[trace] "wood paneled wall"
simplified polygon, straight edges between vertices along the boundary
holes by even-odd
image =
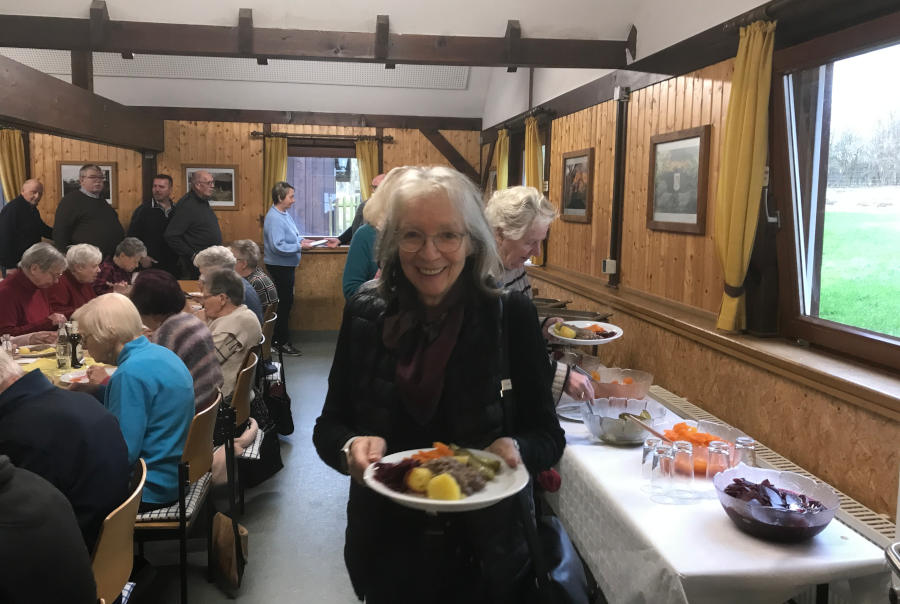
[[[384,145],[383,160],[385,173],[395,167],[409,165],[439,165],[452,167],[450,163],[431,143],[419,130],[407,129],[384,129],[384,135],[394,137],[394,143]],[[475,169],[479,171],[479,156],[480,152],[479,133],[475,131],[440,130],[440,132]]]
[[[52,226],[59,201],[62,195],[58,162],[97,163],[116,162],[117,170],[115,181],[118,214],[123,226],[127,228],[132,212],[141,203],[142,187],[142,162],[140,153],[128,149],[51,135],[31,132],[29,136],[31,159],[31,176],[41,181],[44,186],[44,196],[38,207],[44,221]]]
[[[601,276],[601,261],[608,256],[609,249],[615,138],[616,102],[610,101],[552,121],[550,176],[550,200],[561,209],[563,163],[562,156],[565,152],[594,148],[592,219],[590,223],[579,223],[567,222],[560,219],[553,223],[547,245],[547,263],[573,269],[594,276]]]
[[[716,255],[712,234],[715,212],[715,196],[718,179],[718,158],[733,73],[733,59],[678,77],[632,92],[627,123],[627,145],[622,254],[619,265],[622,286],[713,312],[717,311],[721,300],[722,274]],[[608,256],[615,131],[615,103],[610,101],[555,120],[552,125],[550,199],[559,206],[561,197],[562,154],[590,147],[595,147],[593,217],[591,225],[558,221],[553,224],[548,242],[548,264],[601,277],[600,261]],[[654,135],[705,125],[711,125],[709,179],[705,236],[648,230],[646,224],[650,139]]]
[[[157,168],[160,173],[170,174],[174,181],[173,198],[177,201],[187,190],[184,165],[236,165],[238,181],[236,195],[238,210],[216,210],[224,242],[245,238],[262,241],[262,218],[265,212],[264,195],[262,189],[263,167],[263,139],[250,137],[250,131],[262,131],[262,123],[165,121],[165,151],[157,156]]]

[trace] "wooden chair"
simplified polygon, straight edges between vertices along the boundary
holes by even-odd
[[[266,321],[277,312],[277,308],[278,302],[271,302],[273,303],[266,304],[263,309],[263,313],[264,321]]]
[[[132,480],[132,490],[126,500],[109,514],[103,521],[92,557],[92,567],[97,587],[97,593],[101,600],[112,602],[121,595],[131,573],[133,565],[134,527],[147,472],[147,466],[143,459],[139,459]]]
[[[274,326],[277,318],[277,314],[273,314],[265,320],[262,327],[262,337],[258,349],[259,362],[258,363],[255,377],[256,387],[262,391],[267,376],[264,372],[264,368],[267,362],[272,362],[272,339],[274,332]]]
[[[211,577],[211,539],[212,513],[207,498],[210,489],[213,448],[212,443],[216,417],[222,398],[220,394],[215,401],[193,418],[178,468],[179,479],[178,502],[172,506],[138,515],[135,527],[139,541],[178,538],[180,547],[181,604],[187,604],[187,535],[204,508],[207,512],[208,527],[207,536],[207,551],[208,577]]]
[[[257,354],[250,351],[247,356],[242,367],[239,372],[232,397],[231,406],[234,413],[234,427],[242,426],[250,416],[250,405],[253,395],[253,385],[259,359]],[[234,470],[232,482],[229,486],[234,494],[239,494],[240,514],[244,513],[244,487],[241,482],[235,458],[225,460],[227,464]],[[239,457],[243,459],[254,459],[252,455],[255,450],[255,460],[259,458],[259,450],[264,434],[260,429],[255,440]],[[231,446],[225,452],[231,451],[233,457],[233,436],[231,437]]]

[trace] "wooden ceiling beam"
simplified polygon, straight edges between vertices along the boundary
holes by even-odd
[[[254,50],[254,34],[252,9],[248,8],[240,8],[238,22],[238,49],[241,54],[248,55],[252,55]]]
[[[517,66],[519,62],[521,54],[521,28],[519,20],[508,20],[506,32],[504,39],[507,63],[507,72],[513,73],[517,71]]]
[[[71,52],[71,83],[75,86],[93,92],[93,82],[94,84],[93,69],[92,52],[88,51],[76,50]]]
[[[446,138],[436,129],[420,128],[420,131],[431,143],[450,163],[455,169],[465,175],[474,182],[479,182],[480,178],[478,172]]]
[[[93,0],[90,7],[89,16],[89,29],[91,46],[94,47],[102,46],[105,42],[108,31],[108,27],[110,19],[107,6],[105,0]]]
[[[0,121],[21,126],[29,129],[139,150],[162,151],[164,142],[163,121],[143,110],[124,106],[31,68],[6,57],[0,56]]]
[[[10,15],[0,15],[0,37],[4,46],[122,53],[233,57],[264,56],[269,58],[376,62],[377,33],[324,31],[247,27],[240,27],[120,21],[107,21],[102,28],[106,33],[104,41],[93,45],[89,19]],[[391,63],[460,65],[465,66],[594,68],[614,69],[625,68],[626,41],[522,38],[513,27],[509,38],[388,33],[388,55]],[[247,51],[246,32],[242,42],[241,31],[252,33],[252,53]]]

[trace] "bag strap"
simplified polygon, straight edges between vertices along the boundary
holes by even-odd
[[[526,540],[537,580],[540,595],[547,604],[553,603],[550,581],[550,574],[538,536],[531,488],[527,487],[516,495],[520,515],[524,529]],[[514,430],[515,398],[511,377],[508,338],[510,332],[508,314],[504,305],[508,298],[508,292],[504,292],[499,296],[500,320],[500,335],[499,340],[501,380],[500,394],[503,411],[505,434],[512,435]]]

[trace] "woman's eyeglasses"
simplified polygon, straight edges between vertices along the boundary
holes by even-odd
[[[417,252],[425,245],[427,240],[430,239],[437,250],[444,253],[449,253],[456,252],[460,247],[467,234],[449,231],[441,232],[431,236],[428,236],[421,232],[416,230],[406,230],[400,232],[399,241],[399,246],[400,250],[408,253],[413,253]]]

